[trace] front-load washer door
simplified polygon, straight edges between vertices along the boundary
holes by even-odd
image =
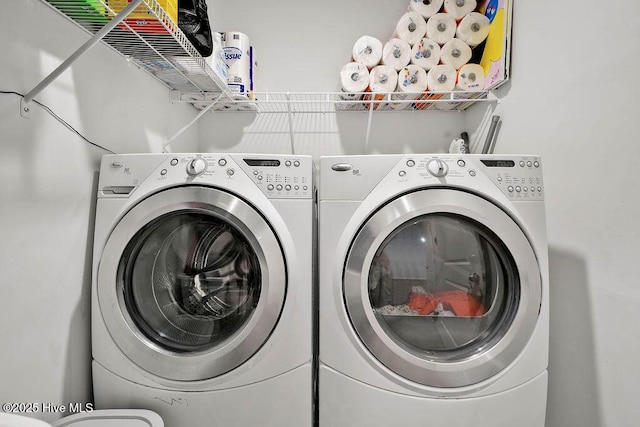
[[[247,361],[267,340],[280,316],[286,293],[286,267],[282,249],[274,232],[263,216],[243,199],[224,191],[205,187],[179,187],[160,192],[143,200],[124,215],[108,238],[99,264],[97,289],[101,314],[112,337],[122,352],[132,361],[148,372],[167,379],[186,381],[212,378],[229,371]]]
[[[392,371],[413,382],[434,387],[461,387],[477,383],[492,377],[511,363],[523,350],[535,328],[541,304],[541,278],[536,256],[526,235],[514,220],[496,205],[477,195],[452,189],[429,189],[406,194],[388,203],[371,215],[356,234],[348,253],[343,274],[343,290],[347,311],[351,322],[361,340],[374,357]]]

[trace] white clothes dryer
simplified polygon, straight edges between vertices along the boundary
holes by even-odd
[[[434,154],[324,157],[319,160],[319,426],[387,427],[391,425],[543,427],[545,419],[547,387],[549,301],[548,282],[548,261],[541,158],[534,156],[464,155]]]
[[[92,334],[94,394],[96,409],[143,408],[159,413],[167,427],[212,426],[310,426],[312,422],[312,302],[313,164],[310,156],[218,154],[133,154],[103,156],[100,172],[95,225],[92,308]]]

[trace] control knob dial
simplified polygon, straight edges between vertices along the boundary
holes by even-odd
[[[429,173],[435,177],[442,177],[446,176],[449,170],[448,166],[443,160],[439,159],[431,159],[427,164],[427,169]]]
[[[188,175],[193,176],[197,176],[205,172],[207,168],[208,164],[202,157],[197,157],[188,162],[186,170]]]

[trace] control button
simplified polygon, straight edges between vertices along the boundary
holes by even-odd
[[[469,174],[471,177],[475,177],[476,175],[476,171],[474,170],[469,170]]]
[[[525,166],[525,162],[524,161],[520,161],[519,164],[522,168],[523,167]]]
[[[528,192],[528,187],[524,186],[526,187],[523,188],[524,192]]]
[[[528,161],[527,164],[528,167],[531,167],[532,166],[532,162],[530,161]]]
[[[260,181],[263,180],[263,176],[261,175],[260,175],[256,178]]]
[[[274,185],[273,184],[269,184],[267,187],[268,190],[271,191],[274,189]]]
[[[536,188],[535,190],[535,187],[532,186],[531,188],[531,192],[535,192]]]
[[[227,171],[226,172],[228,176],[233,176],[235,174],[235,170],[233,169],[227,169]]]
[[[539,187],[537,188],[538,192],[542,192],[542,187]]]
[[[406,165],[409,167],[414,167],[415,165],[415,161],[410,159],[410,161],[409,159],[406,163]]]
[[[440,159],[431,159],[427,164],[427,169],[432,176],[437,177],[443,177],[447,175],[448,171],[448,167],[446,163]]]
[[[194,176],[200,175],[206,171],[208,165],[206,161],[202,157],[198,157],[191,160],[188,164],[186,170],[189,175]]]
[[[221,166],[225,166],[227,164],[227,160],[223,158],[221,158],[220,160],[219,158],[218,164]]]
[[[465,167],[466,163],[464,160],[461,159],[457,161],[458,166],[463,167]]]
[[[253,172],[254,177],[255,175],[256,177],[259,173],[259,171],[255,170]]]
[[[163,176],[167,174],[167,170],[166,169],[162,169],[161,171],[161,175],[163,175]]]
[[[292,185],[287,184],[286,186],[285,184],[285,189],[286,191],[290,191],[292,187],[290,186]]]
[[[516,186],[516,192],[521,192],[521,190],[522,190],[520,186]]]
[[[406,175],[406,171],[402,170],[400,171],[398,172],[400,173],[398,173],[400,177],[405,177]]]
[[[296,184],[294,188],[296,191],[299,190],[300,187],[297,185]]]
[[[278,184],[276,187],[277,190],[280,191],[284,188],[283,187],[281,184]]]
[[[537,161],[534,161],[534,167],[538,168],[540,165],[541,164]]]
[[[303,191],[304,191],[308,190],[308,186],[304,185],[303,187]]]
[[[289,160],[286,160],[285,162],[285,166],[290,167],[292,164],[293,163]]]
[[[176,166],[178,163],[178,159],[174,158],[170,161],[171,166]]]
[[[296,161],[293,162],[294,166],[294,167],[298,167],[300,166],[300,162],[296,160]]]
[[[502,182],[502,177],[500,176],[498,176],[497,179],[498,182]]]
[[[509,186],[508,189],[509,192],[513,192],[514,191],[514,187],[513,186]]]

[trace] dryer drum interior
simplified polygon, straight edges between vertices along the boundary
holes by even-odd
[[[399,345],[433,360],[451,361],[472,355],[501,336],[513,319],[520,296],[517,269],[510,254],[497,236],[485,227],[467,218],[449,214],[428,214],[405,223],[392,232],[377,250],[369,271],[369,298],[377,320],[389,336]]]
[[[124,293],[124,301],[134,323],[149,339],[172,351],[200,351],[216,345],[237,331],[251,314],[259,300],[261,288],[261,276],[260,263],[246,238],[230,224],[214,216],[195,212],[183,211],[167,214],[156,219],[136,233],[127,246],[120,260],[117,276]]]

